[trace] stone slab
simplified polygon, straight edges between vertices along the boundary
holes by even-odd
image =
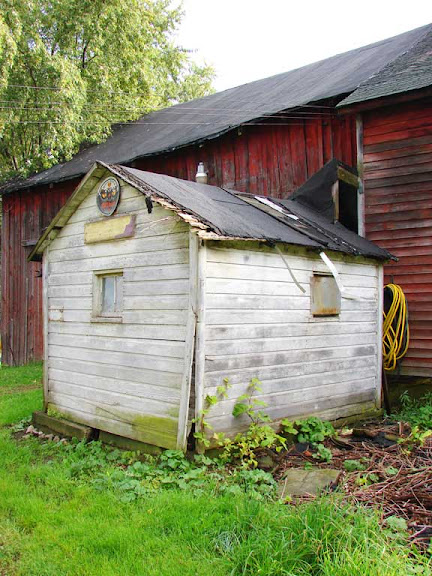
[[[301,496],[307,494],[317,495],[324,490],[337,481],[340,471],[335,469],[321,469],[317,468],[312,470],[306,470],[302,468],[290,468],[285,473],[279,484],[279,494],[282,499],[286,498],[290,496]]]

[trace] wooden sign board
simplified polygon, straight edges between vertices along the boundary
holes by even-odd
[[[134,236],[135,232],[136,214],[119,216],[107,219],[86,223],[84,231],[85,241],[86,244],[96,243],[122,239]]]

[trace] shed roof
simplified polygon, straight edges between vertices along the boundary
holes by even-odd
[[[138,158],[169,152],[185,146],[202,142],[216,137],[236,127],[279,112],[346,95],[355,90],[360,84],[413,47],[432,29],[432,25],[427,25],[394,37],[372,44],[284,73],[233,88],[202,98],[151,113],[132,123],[115,126],[111,135],[105,142],[83,150],[68,162],[56,165],[23,181],[14,181],[3,187],[3,193],[25,188],[71,179],[85,174],[96,160],[101,160],[110,164],[127,164]]]
[[[176,211],[180,217],[190,224],[199,228],[199,234],[205,238],[220,239],[238,239],[263,241],[301,246],[321,251],[327,249],[349,254],[386,260],[392,257],[389,253],[367,240],[349,231],[339,224],[334,224],[311,208],[290,200],[280,201],[259,196],[247,195],[234,191],[143,171],[118,165],[108,165],[102,162],[97,162],[84,179],[44,233],[30,256],[32,259],[41,253],[67,222],[75,210],[106,170],[117,176],[141,192],[153,202],[161,204]]]
[[[432,86],[432,27],[429,28],[425,35],[409,50],[405,52],[394,60],[390,62],[375,74],[364,82],[353,92],[346,98],[339,103],[338,107],[342,107],[356,103],[398,94],[427,87]]]

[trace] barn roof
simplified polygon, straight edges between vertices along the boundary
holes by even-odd
[[[295,201],[281,201],[262,196],[255,196],[221,188],[139,170],[118,165],[109,165],[98,161],[89,172],[41,237],[29,258],[37,258],[56,236],[82,201],[107,171],[117,176],[145,195],[150,210],[153,202],[160,204],[175,211],[184,220],[199,230],[198,234],[207,239],[231,239],[254,240],[302,246],[319,251],[332,250],[348,254],[386,260],[393,258],[389,253],[337,223],[335,224],[314,210]]]
[[[110,164],[127,164],[138,158],[170,152],[179,148],[218,137],[234,128],[283,111],[344,96],[352,92],[366,80],[415,46],[432,28],[431,24],[394,37],[372,44],[284,73],[233,88],[202,98],[151,113],[132,123],[115,126],[111,135],[105,142],[83,150],[68,162],[56,165],[23,181],[14,181],[3,187],[3,193],[25,188],[71,179],[85,174],[97,159]]]
[[[417,44],[394,60],[390,62],[370,78],[364,82],[353,92],[346,98],[339,103],[338,107],[342,107],[353,104],[374,99],[398,94],[427,87],[432,86],[432,26]]]

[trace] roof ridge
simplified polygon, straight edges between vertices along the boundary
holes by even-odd
[[[379,76],[398,61],[414,50],[420,43],[424,41],[427,36],[432,33],[432,23],[424,26],[426,29],[424,34],[419,38],[413,41],[413,43],[396,57],[385,64],[379,69],[372,73],[370,77],[361,82],[353,92],[346,98],[340,102],[337,106],[338,108],[345,106],[345,101],[349,99],[351,95],[355,93],[359,89],[371,82],[375,78]],[[420,27],[419,29],[424,27]]]

